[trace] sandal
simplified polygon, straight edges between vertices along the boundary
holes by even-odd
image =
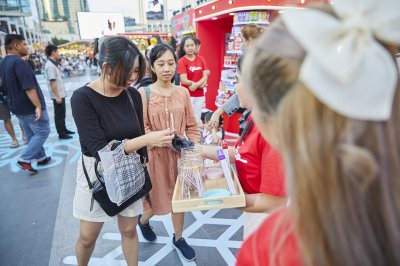
[[[15,143],[11,143],[13,144],[9,147],[12,148],[18,148],[19,147],[19,143],[17,142]]]

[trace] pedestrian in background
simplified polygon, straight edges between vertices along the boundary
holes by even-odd
[[[253,105],[253,120],[264,137],[275,136],[280,140],[278,147],[284,159],[286,178],[290,200],[289,205],[271,215],[244,243],[238,254],[237,265],[258,265],[295,266],[299,265],[350,266],[400,266],[400,158],[400,106],[400,82],[394,56],[400,44],[400,30],[393,25],[400,21],[400,2],[396,0],[369,1],[361,0],[335,0],[334,5],[326,5],[320,8],[286,12],[276,19],[247,55],[244,64],[244,78],[250,89],[249,96]]]
[[[5,96],[0,91],[0,120],[4,120],[4,127],[12,139],[12,143],[9,148],[15,148],[19,147],[19,143],[15,133],[13,125],[11,119],[11,115],[10,110],[8,107]]]
[[[99,50],[99,63],[101,67],[101,75],[94,81],[74,91],[71,101],[72,113],[78,130],[83,159],[91,183],[96,181],[95,166],[96,160],[100,160],[98,152],[114,140],[123,141],[125,153],[133,153],[137,151],[141,156],[145,156],[146,146],[160,147],[170,145],[174,135],[172,130],[157,131],[144,135],[143,112],[141,97],[137,90],[129,86],[133,83],[137,83],[143,76],[145,69],[145,62],[139,50],[131,41],[124,37],[110,37],[104,39]],[[79,237],[76,243],[76,253],[78,265],[82,266],[87,265],[92,254],[98,237],[104,223],[113,219],[106,214],[100,206],[97,201],[93,201],[92,194],[85,176],[81,159],[77,167],[77,178],[73,207],[73,216],[80,220],[80,230]],[[117,215],[118,226],[121,236],[123,254],[129,266],[138,264],[139,245],[136,230],[138,216],[143,210],[142,200],[137,200]],[[132,97],[133,107],[131,103],[127,92]]]
[[[195,38],[195,54],[198,55],[200,51],[201,45],[201,41],[197,38]]]
[[[146,67],[145,75],[143,77],[140,81],[137,88],[144,87],[146,87],[152,84],[153,83],[151,66],[150,65],[150,61],[149,57],[151,50],[151,48],[145,51],[145,55]]]
[[[206,87],[208,76],[208,68],[206,64],[205,60],[202,56],[196,55],[196,41],[194,37],[190,36],[186,36],[182,39],[178,54],[179,61],[178,62],[178,73],[180,77],[180,81],[182,86],[188,89],[193,107],[196,119],[199,125],[202,125],[201,117],[203,106],[205,102],[204,89]]]
[[[187,136],[192,142],[198,142],[200,138],[200,132],[194,114],[188,91],[184,87],[173,85],[173,80],[176,69],[177,59],[173,49],[169,45],[163,44],[159,44],[152,48],[150,55],[150,63],[153,74],[154,83],[148,87],[138,89],[142,97],[144,109],[144,121],[147,134],[152,132],[169,128],[176,129],[176,134],[180,136]],[[177,176],[177,160],[181,155],[169,147],[149,147],[149,162],[148,169],[152,180],[153,188],[150,194],[150,204],[146,202],[146,207],[143,216],[139,218],[139,226],[145,239],[152,241],[156,241],[156,236],[149,223],[149,221],[153,215],[164,215],[172,212],[172,198]],[[171,213],[174,230],[174,234],[172,238],[172,242],[174,246],[183,256],[186,260],[191,261],[196,258],[195,251],[187,243],[183,236],[184,213]]]
[[[181,85],[180,76],[178,73],[178,69],[175,73],[174,82],[174,84],[179,86]],[[175,54],[179,60],[178,53],[179,55],[180,46],[180,42],[177,42],[175,46],[175,50],[174,48]]]
[[[45,65],[45,75],[47,83],[49,90],[50,98],[52,99],[54,108],[54,120],[59,139],[70,139],[73,137],[69,135],[76,133],[67,129],[65,124],[66,112],[66,108],[65,103],[66,93],[64,84],[62,74],[59,68],[59,64],[60,56],[58,48],[52,44],[48,44],[45,50],[46,55],[48,59]]]
[[[2,63],[0,73],[0,77],[2,80],[3,87],[7,95],[9,108],[18,118],[26,134],[28,145],[19,158],[17,164],[20,168],[35,175],[38,171],[32,167],[32,163],[36,161],[38,165],[45,165],[50,162],[51,158],[46,156],[43,146],[50,132],[49,119],[42,91],[37,81],[35,74],[27,63],[21,58],[28,55],[29,48],[26,41],[23,36],[15,34],[8,34],[5,39],[5,47],[7,54]]]
[[[11,118],[11,112],[8,106],[6,93],[5,93],[4,89],[1,84],[2,82],[0,78],[0,120],[3,120],[5,129],[12,139],[12,143],[9,148],[15,148],[19,147],[19,143],[15,133]],[[26,137],[21,125],[20,124],[22,133],[22,138],[25,143],[27,143]],[[1,64],[3,60],[0,56],[0,67],[1,69]]]

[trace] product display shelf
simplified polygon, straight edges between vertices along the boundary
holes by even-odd
[[[225,93],[229,91],[231,92],[235,92],[235,91],[232,87],[232,89],[228,87],[229,88],[223,89],[219,89],[218,92],[223,93]]]
[[[226,78],[226,71],[232,71],[231,76],[232,77],[237,68],[236,61],[243,53],[241,49],[242,42],[241,33],[242,28],[246,25],[252,23],[264,26],[269,24],[270,13],[267,11],[246,11],[244,12],[238,12],[234,14],[233,24],[230,35],[227,39],[223,67],[225,68],[221,72],[220,85],[219,83],[218,95],[217,93],[215,104],[218,108],[230,98],[235,92],[234,85],[235,81],[234,77],[230,79]]]
[[[218,92],[216,99],[217,107],[221,106],[221,101],[224,102],[229,99],[229,98],[235,91],[233,84],[235,83],[235,79],[226,78],[226,71],[230,71],[235,72],[237,67],[236,62],[237,60],[243,53],[241,49],[242,41],[241,35],[241,31],[245,25],[252,23],[257,24],[261,26],[269,24],[269,20],[270,14],[268,11],[246,11],[242,12],[238,12],[234,14],[233,24],[229,38],[227,38],[225,54],[224,59],[224,65],[225,70],[222,70],[220,82]]]
[[[221,78],[221,81],[226,82],[232,84],[236,82],[235,80],[231,79],[227,79]]]
[[[240,50],[229,50],[225,52],[228,54],[236,54],[241,55],[244,53]]]
[[[268,25],[271,23],[267,21],[242,21],[240,22],[236,22],[232,25],[234,26],[245,25],[252,23],[260,25]]]
[[[224,64],[224,67],[227,68],[232,68],[236,69],[237,66],[235,65],[228,65]]]

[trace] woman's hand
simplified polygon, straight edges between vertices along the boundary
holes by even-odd
[[[207,85],[207,80],[205,80],[199,84],[199,88],[202,88],[207,87],[208,83]]]
[[[175,130],[166,129],[168,130],[158,131],[153,131],[147,134],[128,140],[125,144],[124,149],[126,154],[134,152],[144,147],[150,148],[155,147],[166,147],[170,146],[175,135]]]
[[[158,131],[154,131],[149,133],[145,135],[147,139],[146,143],[148,144],[145,146],[162,147],[168,147],[172,145],[171,143],[173,138],[174,138],[175,130],[174,130],[166,129],[168,130]]]
[[[197,89],[199,85],[200,84],[198,84],[194,82],[189,86],[189,89],[192,91],[198,90]]]
[[[219,108],[215,111],[214,111],[208,123],[207,124],[208,127],[213,128],[217,128],[219,125],[220,116],[224,113],[223,109]]]

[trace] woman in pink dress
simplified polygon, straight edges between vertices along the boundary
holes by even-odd
[[[142,97],[144,112],[144,121],[146,133],[168,128],[176,130],[176,134],[180,136],[185,136],[191,141],[198,142],[200,138],[200,132],[194,114],[188,90],[180,86],[177,86],[172,83],[175,73],[177,65],[177,59],[173,49],[169,46],[165,44],[159,44],[152,49],[150,56],[150,62],[155,82],[148,87],[138,89]],[[172,198],[177,175],[177,160],[180,156],[180,154],[168,147],[148,147],[149,159],[149,164],[148,168],[152,180],[153,188],[150,194],[150,204],[146,204],[144,214],[139,219],[139,226],[145,239],[149,241],[156,241],[156,236],[149,224],[149,219],[154,215],[163,215],[172,212]],[[186,260],[191,261],[195,259],[195,252],[186,242],[182,236],[184,219],[184,213],[172,213],[172,221],[175,233],[172,240],[174,246],[183,256]]]

